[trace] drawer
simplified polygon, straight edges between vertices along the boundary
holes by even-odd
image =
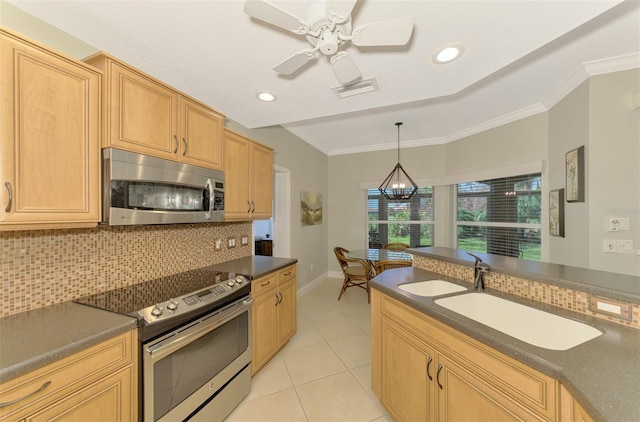
[[[49,405],[76,390],[92,383],[117,369],[133,362],[133,354],[134,332],[131,331],[94,346],[49,365],[24,375],[0,385],[0,404],[27,397],[11,405],[0,407],[0,420],[14,419],[38,409]]]
[[[251,294],[256,297],[272,289],[276,288],[277,283],[277,279],[278,273],[274,273],[266,276],[262,277],[252,280],[251,285]]]
[[[290,266],[278,271],[278,283],[281,284],[286,281],[296,277],[296,265],[292,265]]]

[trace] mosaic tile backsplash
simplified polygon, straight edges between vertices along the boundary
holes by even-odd
[[[45,230],[0,232],[0,299],[3,304],[0,316],[6,316],[74,299],[79,297],[178,273],[251,255],[252,226],[250,222],[236,223],[220,223],[161,226],[118,227],[100,226],[88,229]],[[235,247],[229,249],[227,239],[235,238]],[[216,240],[221,240],[221,250],[215,250]],[[241,239],[246,236],[248,241],[246,245],[241,245]]]
[[[635,328],[640,328],[640,306],[634,303],[632,312],[632,322],[605,315],[596,313],[589,309],[589,294],[535,281],[527,280],[502,274],[489,272],[485,276],[485,283],[486,287],[565,309]],[[473,283],[474,273],[473,267],[465,266],[419,256],[414,256],[414,266],[420,268]]]

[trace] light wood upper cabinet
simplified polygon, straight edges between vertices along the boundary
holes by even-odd
[[[154,78],[103,53],[86,58],[86,62],[102,70],[105,76],[103,87],[103,118],[105,122],[103,136],[103,147],[112,147],[222,171],[222,133],[224,116],[203,104],[196,101]]]
[[[224,133],[224,142],[225,202],[225,219],[232,220],[267,219],[272,216],[273,178],[273,150],[225,128]]]
[[[12,230],[42,228],[88,227],[97,225],[100,218],[100,90],[101,74],[89,66],[58,54],[8,31],[0,30],[0,230]]]

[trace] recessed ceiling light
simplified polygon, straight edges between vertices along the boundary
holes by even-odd
[[[432,58],[435,64],[442,64],[449,63],[454,60],[460,57],[464,51],[464,49],[461,45],[457,44],[448,44],[438,49],[434,54]]]
[[[267,91],[261,91],[256,93],[256,97],[260,100],[264,102],[272,102],[276,100],[276,96],[272,93]]]

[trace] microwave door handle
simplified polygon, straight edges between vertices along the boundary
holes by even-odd
[[[212,218],[214,205],[215,195],[212,182],[211,179],[207,179],[206,186],[209,192],[209,208],[207,214],[207,219],[211,219]]]

